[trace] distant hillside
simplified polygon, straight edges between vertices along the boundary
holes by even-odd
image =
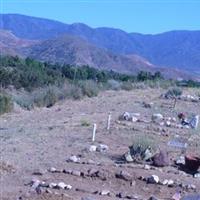
[[[29,39],[49,39],[64,33],[76,35],[82,37],[91,43],[99,47],[107,49],[115,53],[122,54],[137,54],[147,59],[153,64],[168,67],[173,67],[190,71],[191,72],[200,72],[200,31],[174,31],[153,35],[146,35],[135,33],[127,33],[119,29],[107,28],[98,28],[94,29],[84,24],[77,23],[69,25],[56,21],[14,14],[4,14],[0,16],[0,27],[4,29],[10,30],[18,37]]]
[[[21,39],[17,37],[9,31],[4,30],[0,30],[0,50],[1,54],[18,55],[20,55],[20,51],[22,48],[30,46],[37,43],[37,41],[22,39]]]
[[[99,48],[89,43],[83,39],[74,36],[68,35],[64,35],[56,38],[40,42],[40,43],[29,48],[24,48],[24,54],[29,57],[43,61],[47,61],[53,63],[63,63],[75,65],[89,65],[89,66],[101,69],[114,70],[119,72],[128,73],[136,73],[142,70],[149,71],[154,71],[153,65],[148,62],[144,59],[138,56],[133,56],[131,57],[114,54],[107,50]]]

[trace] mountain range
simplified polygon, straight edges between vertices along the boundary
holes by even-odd
[[[110,28],[93,28],[81,23],[67,24],[52,20],[33,17],[16,14],[1,14],[0,17],[0,47],[2,52],[9,53],[15,53],[22,56],[29,56],[44,61],[56,62],[74,64],[80,65],[85,64],[100,68],[108,69],[112,69],[120,72],[133,73],[143,70],[152,71],[160,70],[169,76],[181,77],[190,74],[196,75],[200,74],[200,31],[172,31],[153,35],[149,34],[129,33],[118,29]],[[10,36],[9,42],[5,42]]]

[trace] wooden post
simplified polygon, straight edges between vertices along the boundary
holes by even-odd
[[[93,129],[92,142],[96,141],[95,140],[96,132],[96,124],[94,124]]]
[[[111,114],[109,114],[108,116],[107,127],[108,132],[110,129],[111,118]]]
[[[176,96],[174,99],[174,103],[173,108],[175,109],[177,101],[177,100]]]

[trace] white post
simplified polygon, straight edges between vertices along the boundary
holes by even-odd
[[[95,123],[93,127],[93,131],[92,142],[96,141],[95,140],[96,130],[96,125]]]
[[[108,117],[107,126],[107,130],[110,130],[111,117],[111,114],[109,114]]]

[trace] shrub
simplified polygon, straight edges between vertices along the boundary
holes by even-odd
[[[182,95],[182,90],[180,88],[176,87],[177,88],[172,88],[168,90],[165,94],[165,98],[172,98],[177,97],[181,95]]]
[[[11,111],[13,107],[13,103],[11,97],[8,96],[8,95],[1,93],[0,94],[0,114],[7,113],[5,112],[9,112]]]
[[[97,96],[99,92],[99,90],[98,86],[96,82],[91,80],[86,80],[88,81],[82,81],[78,83],[80,84],[78,84],[82,90],[83,95],[86,96],[90,97]]]
[[[86,127],[90,126],[90,123],[89,122],[85,120],[81,120],[81,126],[86,126]]]
[[[121,89],[124,90],[129,91],[133,89],[133,84],[130,82],[123,82],[121,86]]]
[[[107,88],[113,90],[120,90],[121,88],[121,83],[118,81],[111,79],[112,80],[108,80],[107,84]]]

